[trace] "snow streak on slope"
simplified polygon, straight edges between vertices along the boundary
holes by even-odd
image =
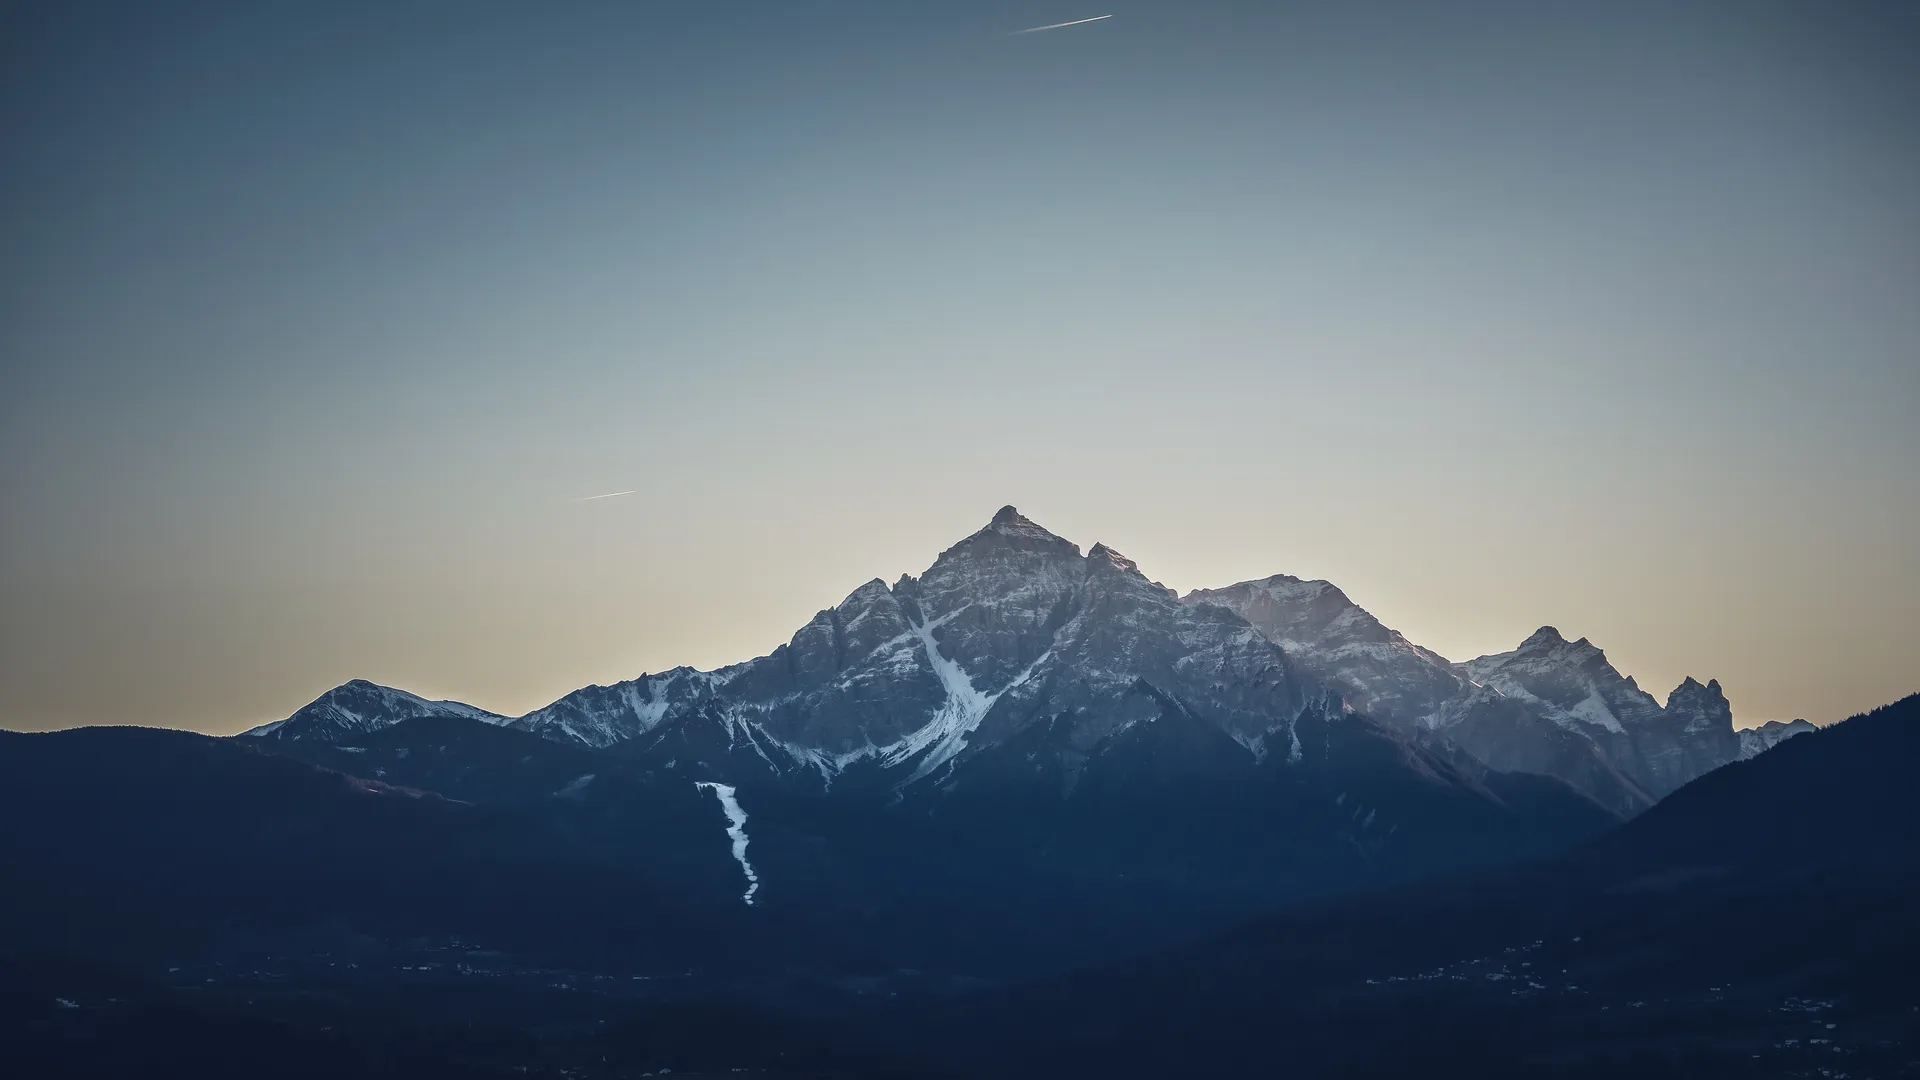
[[[1737,733],[1740,746],[1740,756],[1742,760],[1750,759],[1792,737],[1817,730],[1814,725],[1802,718],[1788,722],[1772,721],[1760,727],[1741,730]]]
[[[497,726],[507,724],[510,719],[457,701],[431,701],[410,693],[360,680],[353,680],[333,688],[285,720],[264,724],[242,733],[246,737],[300,738],[326,742],[340,742],[344,736],[370,733],[408,719],[427,716],[458,716]]]
[[[622,687],[623,698],[636,717],[637,730],[633,734],[643,734],[657,725],[664,716],[669,706],[667,691],[673,679],[669,677],[648,680],[651,698],[641,699],[637,683],[628,683]]]
[[[960,753],[967,744],[967,739],[1001,696],[1024,684],[1051,653],[1043,654],[1017,676],[1000,692],[989,695],[978,690],[962,666],[942,653],[933,635],[933,629],[952,616],[934,622],[909,624],[946,693],[946,700],[925,725],[885,749],[882,760],[888,765],[907,760],[926,750],[926,755],[914,772],[899,786],[904,787],[922,779]]]
[[[758,887],[757,875],[745,855],[749,840],[744,827],[748,817],[736,799],[736,790],[733,786],[714,782],[696,782],[696,787],[712,791],[718,799],[729,821],[727,832],[732,842],[732,854],[742,868],[749,885],[743,895],[743,902],[750,906],[754,903],[754,895]]]

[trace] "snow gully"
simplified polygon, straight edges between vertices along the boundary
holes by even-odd
[[[696,787],[713,792],[718,799],[729,821],[727,833],[732,842],[732,855],[742,868],[748,883],[742,898],[744,903],[750,906],[754,904],[754,895],[758,888],[757,876],[746,856],[749,840],[744,827],[748,817],[736,799],[736,790],[733,786],[715,782],[697,781]]]

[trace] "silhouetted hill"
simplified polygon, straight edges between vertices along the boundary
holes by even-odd
[[[439,793],[453,799],[497,805],[541,805],[584,777],[607,773],[610,761],[587,749],[458,715],[431,715],[407,719],[339,743],[311,740],[242,738],[266,751],[346,773]]]
[[[1404,1075],[1413,1064],[1448,1075],[1780,1075],[1844,1059],[1858,1076],[1902,1067],[1920,1005],[1910,971],[1920,970],[1920,789],[1909,778],[1920,742],[1920,697],[1912,697],[1707,775],[1622,829],[1547,861],[1343,902],[1338,908],[1253,922],[1225,936],[1130,967],[1029,986],[949,1014],[915,1041],[961,1046],[977,1069],[1019,1075],[1161,1076],[1284,1064],[1295,1075]]]
[[[158,959],[174,948],[203,945],[224,932],[336,927],[362,935],[471,936],[493,946],[644,968],[727,962],[764,945],[757,922],[737,903],[739,870],[724,846],[724,816],[709,797],[678,783],[658,793],[650,841],[678,875],[669,888],[624,862],[611,861],[546,815],[462,803],[269,755],[242,743],[171,731],[100,727],[48,734],[0,733],[0,845],[10,887],[0,893],[0,941],[57,947],[84,954]]]

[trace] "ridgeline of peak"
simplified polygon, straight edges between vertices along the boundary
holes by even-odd
[[[1045,528],[1022,514],[1012,504],[1001,508],[986,525],[943,551],[935,566],[953,555],[980,550],[1014,550],[1069,554],[1078,559],[1081,553],[1078,546]]]
[[[1740,752],[1739,737],[1735,732],[1731,707],[1716,679],[1703,685],[1689,675],[1669,694],[1664,708],[1666,720],[1679,725],[1687,735],[1710,739],[1719,744],[1715,751],[1722,756],[1736,755]]]
[[[863,584],[848,594],[840,606],[843,608],[856,602],[870,602],[877,599],[883,595],[890,594],[891,590],[883,579],[876,577]]]
[[[1684,699],[1697,697],[1725,699],[1723,689],[1716,679],[1711,679],[1704,685],[1691,676],[1687,676],[1669,695],[1667,708],[1673,708],[1672,702],[1677,698]]]
[[[1522,641],[1519,647],[1520,651],[1536,651],[1560,647],[1569,644],[1562,634],[1553,625],[1543,625]]]
[[[506,723],[506,718],[458,701],[432,700],[363,679],[352,679],[328,690],[286,719],[273,722],[242,732],[243,736],[284,740],[303,739],[321,742],[338,742],[348,737],[377,730],[402,720],[425,716],[457,716],[496,725]]]
[[[1117,551],[1100,542],[1096,543],[1088,552],[1086,557],[1089,563],[1099,564],[1127,571],[1138,572],[1137,564]]]
[[[1281,647],[1297,670],[1339,693],[1350,707],[1411,735],[1432,728],[1439,722],[1441,705],[1462,695],[1469,686],[1444,657],[1415,645],[1366,611],[1329,582],[1278,574],[1217,589],[1192,591],[1180,600],[1183,604],[1222,607],[1244,619],[1263,636]]]
[[[980,532],[989,531],[1012,535],[1035,535],[1052,539],[1061,539],[1058,536],[1019,512],[1014,506],[1009,505],[1001,508]]]
[[[1472,666],[1494,661],[1548,661],[1556,658],[1612,670],[1603,650],[1585,636],[1570,641],[1553,625],[1543,625],[1527,637],[1513,651],[1480,657],[1468,662]],[[1614,672],[1618,676],[1632,684],[1632,679]]]
[[[1006,504],[979,529],[944,550],[922,574],[869,580],[814,617],[773,653],[709,672],[680,668],[607,687],[590,686],[513,721],[457,702],[431,701],[358,679],[338,686],[285,721],[255,730],[255,736],[334,742],[417,716],[463,716],[593,747],[644,741],[668,760],[735,761],[735,768],[817,772],[824,784],[861,761],[885,770],[905,766],[916,781],[1026,733],[1039,717],[1077,717],[1062,761],[1074,761],[1133,722],[1136,704],[1119,704],[1134,683],[1182,690],[1222,734],[1260,756],[1283,744],[1290,760],[1302,753],[1295,729],[1303,703],[1331,701],[1418,742],[1447,742],[1495,769],[1555,775],[1619,811],[1631,812],[1738,753],[1720,684],[1687,679],[1660,705],[1585,637],[1570,642],[1553,625],[1542,625],[1513,650],[1456,664],[1389,628],[1328,581],[1282,574],[1177,596],[1103,541],[1086,552]]]

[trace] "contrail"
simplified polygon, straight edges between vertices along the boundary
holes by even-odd
[[[609,493],[579,498],[573,501],[580,502],[593,501],[635,494],[637,489]]]
[[[1041,26],[1015,31],[1012,36],[1052,30],[1092,23],[1112,18],[1112,13],[1100,16]]]

